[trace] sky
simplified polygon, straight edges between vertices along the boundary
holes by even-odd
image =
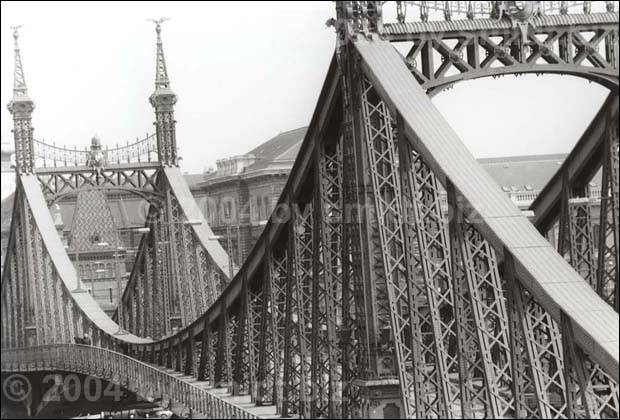
[[[11,26],[21,23],[20,46],[29,94],[36,106],[33,117],[36,138],[60,145],[86,146],[95,134],[109,147],[153,132],[154,112],[147,99],[154,89],[156,31],[147,18],[167,17],[162,33],[171,86],[179,98],[175,110],[179,151],[183,172],[197,173],[214,166],[217,159],[245,153],[279,133],[307,125],[313,113],[335,46],[335,32],[324,23],[335,15],[334,2],[178,2],[27,2],[2,2],[0,19],[1,71],[1,100],[6,105],[12,97],[13,79],[13,42]],[[569,152],[608,95],[606,88],[574,77],[545,75],[480,79],[462,83],[436,96],[433,101],[476,157],[489,157]],[[12,118],[4,105],[1,111],[1,142],[12,142]]]

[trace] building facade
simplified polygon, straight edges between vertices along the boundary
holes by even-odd
[[[220,239],[222,246],[226,249],[236,265],[241,264],[259,237],[284,187],[306,132],[307,127],[297,129],[281,133],[245,154],[218,160],[216,170],[206,172],[200,179],[193,176],[187,178],[191,184],[191,189],[213,231]]]

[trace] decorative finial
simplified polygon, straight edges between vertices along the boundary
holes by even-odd
[[[15,58],[14,79],[14,96],[23,95],[27,95],[27,87],[24,74],[21,58],[20,50],[18,42],[19,34],[19,30],[23,25],[17,25],[15,26],[11,26],[11,29],[13,29],[14,47]]]
[[[19,33],[18,30],[23,26],[21,25],[17,25],[9,27],[14,30],[13,35],[15,42],[15,48],[18,49],[18,44],[17,42],[19,37]]]
[[[397,21],[400,23],[404,23],[406,19],[407,6],[406,2],[401,1],[397,1],[396,3],[397,7]]]
[[[156,89],[163,88],[169,88],[170,83],[168,77],[166,64],[163,49],[163,45],[161,37],[161,24],[169,19],[164,17],[159,19],[147,19],[155,24],[155,28],[157,36],[156,77],[155,86],[156,84]]]
[[[426,1],[421,1],[420,4],[419,9],[420,7],[420,18],[422,22],[428,22],[429,12],[428,6]]]
[[[473,3],[470,0],[468,3],[467,13],[466,11],[466,17],[471,20],[475,18],[475,12]]]
[[[451,21],[452,19],[452,15],[451,2],[449,1],[445,1],[444,8],[444,17],[446,21]]]

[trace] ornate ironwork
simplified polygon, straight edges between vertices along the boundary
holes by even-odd
[[[233,403],[223,400],[206,389],[176,376],[161,369],[139,361],[134,358],[103,348],[65,344],[57,344],[4,351],[1,364],[3,372],[35,372],[41,369],[51,371],[65,371],[79,373],[122,384],[145,399],[159,399],[163,402],[170,402],[169,406],[178,415],[187,415],[189,411],[203,414],[210,418],[219,418],[252,419],[260,417]]]
[[[72,149],[49,144],[42,140],[33,140],[34,146],[34,156],[38,168],[51,168],[78,166],[91,166],[91,151],[87,149],[84,150]],[[157,148],[156,137],[153,133],[141,139],[137,139],[132,143],[127,142],[122,146],[118,145],[110,150],[107,146],[101,150],[103,160],[109,165],[115,165],[146,162],[150,162],[154,161],[153,156],[157,156]]]
[[[207,415],[251,418],[253,401],[265,415],[350,418],[384,414],[405,417],[531,417],[535,418],[618,417],[617,354],[613,353],[616,313],[593,293],[580,274],[610,303],[616,267],[611,264],[617,247],[618,131],[608,127],[592,149],[605,151],[597,161],[577,147],[575,154],[588,161],[588,174],[603,166],[600,233],[605,237],[594,243],[589,202],[570,201],[571,196],[584,196],[588,179],[564,172],[562,186],[560,251],[571,255],[572,269],[485,175],[429,101],[394,49],[377,35],[395,29],[382,23],[380,2],[338,2],[339,45],[313,121],[281,200],[293,212],[283,224],[273,216],[257,246],[233,279],[227,279],[222,250],[209,245],[209,229],[189,223],[200,214],[175,164],[173,107],[176,97],[169,88],[158,25],[158,64],[156,90],[151,98],[157,114],[161,164],[95,165],[85,168],[51,168],[34,176],[20,166],[7,262],[2,281],[2,371],[28,372],[35,357],[45,356],[46,367],[88,374],[106,367],[113,382],[129,380],[136,392],[154,395]],[[162,201],[150,206],[144,235],[118,317],[128,332],[107,318],[83,290],[56,231],[45,200],[88,188],[122,187],[143,194],[157,193]],[[180,379],[178,373],[192,376],[233,395],[247,410],[215,398],[210,391]],[[68,346],[68,342],[88,333],[93,347]],[[484,19],[474,19],[468,33],[479,37]],[[31,130],[28,108],[14,122]],[[448,191],[450,216],[441,209],[443,188]],[[456,4],[444,10],[447,19],[458,13]],[[594,35],[613,39],[614,33],[603,29]],[[445,51],[456,66],[461,56]],[[423,13],[430,16],[433,6],[424,2]],[[30,136],[18,133],[16,139],[26,144]],[[495,60],[509,59],[500,52],[501,40]],[[605,71],[617,79],[617,66]],[[503,26],[509,22],[492,20],[490,25]],[[422,48],[443,48],[439,41]],[[468,4],[466,14],[477,14]],[[563,276],[559,287],[553,276]],[[443,23],[461,26],[455,19]]]

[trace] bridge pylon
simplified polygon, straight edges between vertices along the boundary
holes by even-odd
[[[28,95],[28,91],[21,57],[21,53],[18,41],[20,26],[13,26],[14,50],[14,81],[13,96],[8,105],[8,110],[12,114],[14,123],[13,133],[15,145],[15,167],[18,174],[25,173],[32,173],[34,166],[34,154],[32,116],[35,106],[33,101]]]

